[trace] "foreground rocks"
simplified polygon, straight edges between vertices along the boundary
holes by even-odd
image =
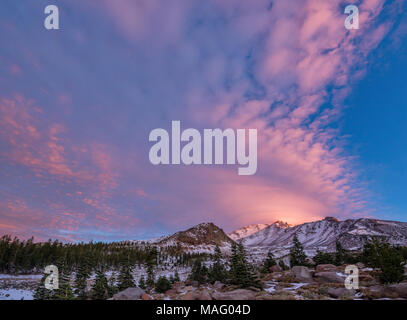
[[[135,287],[131,287],[133,288],[128,288],[114,295],[111,299],[112,300],[140,300],[143,294],[145,294],[144,290],[140,289],[142,288]]]
[[[361,300],[382,299],[407,299],[407,281],[396,284],[386,285],[380,285],[377,279],[378,269],[367,268],[360,263],[359,276],[359,289],[353,290],[345,289],[344,282],[346,276],[344,272],[346,266],[335,266],[328,263],[311,268],[300,266],[295,266],[290,270],[283,271],[279,268],[270,268],[270,272],[262,278],[263,291],[257,288],[240,288],[236,286],[225,284],[218,281],[213,284],[200,284],[192,281],[178,282],[173,284],[172,288],[164,293],[146,292],[139,288],[129,288],[113,296],[112,300],[219,300],[352,300],[357,299]]]
[[[312,281],[312,275],[310,271],[307,267],[303,266],[295,266],[291,269],[291,273],[297,280],[302,281]]]

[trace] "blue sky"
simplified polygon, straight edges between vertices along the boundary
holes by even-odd
[[[407,137],[407,84],[406,80],[407,68],[407,39],[405,35],[401,38],[396,38],[398,33],[407,28],[405,11],[399,17],[392,31],[378,48],[368,65],[366,75],[353,89],[346,101],[347,108],[342,118],[341,123],[344,134],[350,136],[349,151],[359,156],[361,166],[365,172],[364,176],[369,183],[374,198],[378,199],[377,215],[384,218],[406,221],[407,203],[406,199],[407,181],[407,149],[406,145]]]

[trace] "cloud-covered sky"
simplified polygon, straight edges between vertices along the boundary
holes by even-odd
[[[407,100],[406,89],[407,7],[404,1],[365,0],[361,1],[319,0],[207,0],[99,0],[59,0],[60,30],[46,30],[43,25],[45,3],[33,0],[19,1],[3,0],[0,7],[0,232],[41,240],[55,238],[69,241],[138,239],[152,237],[179,230],[204,221],[212,221],[228,231],[246,224],[282,220],[295,224],[333,215],[341,219],[366,216],[407,221],[407,204],[404,197],[407,184],[406,115]],[[156,128],[171,129],[171,120],[181,120],[181,128],[254,128],[258,130],[258,170],[254,176],[237,176],[237,166],[224,165],[200,166],[153,166],[149,161],[149,132]],[[345,5],[356,3],[360,10],[359,30],[344,29]]]

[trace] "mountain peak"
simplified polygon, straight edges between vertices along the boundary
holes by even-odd
[[[273,223],[271,224],[274,225],[275,225],[279,227],[280,228],[287,228],[292,227],[292,225],[287,223],[288,222],[280,221],[282,220],[278,220]]]
[[[337,218],[329,216],[326,217],[322,220],[326,221],[335,222],[339,222],[339,220]]]
[[[228,234],[229,237],[235,241],[245,237],[247,237],[264,229],[271,225],[269,224],[252,224],[238,229]]]
[[[226,244],[230,244],[234,241],[227,236],[223,230],[211,222],[205,222],[194,226],[186,230],[178,232],[162,240],[161,243],[162,244],[180,243],[184,245],[190,246],[209,245],[214,245],[223,246]]]

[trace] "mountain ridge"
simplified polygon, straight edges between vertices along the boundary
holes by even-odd
[[[295,234],[302,244],[307,255],[312,256],[319,250],[331,252],[335,250],[336,241],[340,242],[346,250],[360,250],[368,239],[372,237],[384,238],[394,245],[407,245],[407,222],[385,220],[366,218],[339,220],[333,217],[325,217],[324,219],[305,223],[293,226],[281,221],[277,221],[270,224],[254,224],[243,227],[227,234],[221,228],[210,222],[199,224],[185,230],[176,232],[170,235],[147,241],[148,243],[160,246],[181,246],[185,251],[206,252],[212,252],[216,244],[224,251],[228,251],[233,242],[242,242],[253,254],[262,253],[272,249],[277,257],[287,255],[292,245]]]

